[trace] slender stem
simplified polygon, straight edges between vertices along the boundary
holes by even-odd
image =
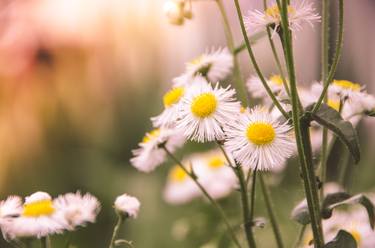
[[[119,232],[121,226],[125,219],[126,218],[122,215],[118,213],[118,217],[117,222],[114,228],[112,236],[110,243],[109,248],[114,248],[115,246],[115,242]]]
[[[332,81],[336,71],[338,63],[340,58],[343,45],[343,36],[344,30],[343,32],[344,16],[344,0],[339,0],[339,17],[338,32],[337,36],[338,36],[336,44],[335,53],[332,64],[328,76],[324,80],[324,87],[320,96],[312,111],[314,114],[319,109],[323,101],[328,89],[329,85]]]
[[[327,172],[328,147],[328,132],[327,128],[323,127],[322,135],[322,139],[321,158],[321,163],[320,170],[321,174],[320,174],[322,185],[320,189],[320,198],[323,199],[324,195],[324,189],[325,185],[324,184],[327,180],[326,176]]]
[[[298,235],[294,245],[294,248],[296,248],[300,247],[300,244],[304,235],[307,225],[302,225],[301,229],[300,230],[299,235]]]
[[[342,158],[339,164],[340,166],[341,164],[343,165],[340,171],[338,181],[343,187],[345,187],[345,183],[346,173],[349,166],[349,165],[348,161],[350,157],[348,152],[346,149],[342,152],[345,153],[341,155],[342,157]]]
[[[253,52],[251,46],[246,30],[244,23],[240,6],[238,0],[234,0],[241,28],[241,29],[250,58],[253,66],[265,89],[272,100],[274,105],[275,105],[286,119],[290,119],[288,114],[283,108],[277,99],[268,85],[257,63]]]
[[[252,45],[256,44],[256,42],[265,36],[266,36],[266,32],[262,31],[260,31],[253,34],[249,37],[250,44]],[[242,42],[241,45],[237,46],[233,51],[233,54],[237,56],[239,53],[247,49],[246,44],[245,42]]]
[[[280,230],[276,219],[275,214],[273,210],[270,194],[269,189],[264,181],[263,175],[260,172],[259,174],[259,179],[261,186],[262,191],[264,199],[264,200],[267,210],[270,220],[271,224],[274,234],[277,245],[277,247],[282,248],[284,247],[283,244]]]
[[[238,97],[241,101],[243,105],[247,106],[248,104],[248,97],[247,97],[245,85],[242,77],[241,74],[240,68],[237,56],[235,56],[234,51],[235,48],[233,35],[232,32],[229,22],[228,17],[223,4],[222,0],[215,0],[220,11],[222,18],[224,26],[224,30],[227,42],[227,44],[230,50],[233,55],[234,70],[234,74],[237,92],[238,93]]]
[[[289,26],[288,15],[288,4],[286,0],[283,0],[281,5],[281,14],[282,38],[285,51],[285,60],[286,60],[289,77],[292,102],[292,116],[295,134],[301,169],[309,211],[314,237],[314,241],[317,248],[320,248],[324,246],[324,241],[321,223],[319,198],[317,192],[317,188],[315,180],[315,175],[312,160],[312,155],[309,131],[309,124],[307,121],[301,122],[300,117],[299,98],[297,88],[292,46],[291,33]]]
[[[48,241],[47,237],[42,237],[40,240],[41,244],[40,242],[40,247],[43,248],[48,248]]]
[[[233,241],[236,245],[237,247],[241,248],[241,246],[237,238],[233,229],[228,220],[224,211],[220,205],[214,200],[206,190],[199,182],[196,176],[196,175],[191,172],[182,164],[180,160],[175,157],[165,146],[162,146],[162,148],[173,161],[191,178],[199,188],[209,201],[216,209],[221,216]]]
[[[255,209],[255,203],[256,187],[257,171],[258,170],[254,170],[253,173],[251,180],[252,182],[251,188],[250,203],[251,203],[250,210],[250,214],[251,220],[253,220]]]
[[[249,209],[249,203],[247,191],[247,182],[244,175],[243,170],[239,164],[233,165],[233,164],[222,145],[217,141],[218,146],[224,155],[230,167],[233,169],[239,180],[241,195],[243,213],[244,225],[245,234],[247,239],[248,245],[251,248],[255,248],[256,246],[252,231],[253,219],[255,196],[255,181],[256,175],[254,170],[253,179],[253,186],[251,196],[251,205]]]

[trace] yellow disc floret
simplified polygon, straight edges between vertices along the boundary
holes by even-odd
[[[172,181],[179,182],[183,182],[187,177],[188,176],[186,172],[180,167],[176,165],[171,169],[170,174],[169,174]]]
[[[153,139],[158,137],[160,135],[160,131],[159,129],[155,129],[147,133],[146,134],[143,139],[142,142],[143,143],[147,143]]]
[[[275,131],[272,125],[268,123],[258,122],[257,123],[253,123],[248,126],[246,134],[249,141],[257,145],[265,145],[270,143],[274,140],[275,136]]]
[[[197,117],[201,118],[205,118],[209,116],[215,112],[217,107],[217,100],[215,95],[211,93],[202,93],[194,98],[191,104],[191,110],[193,114]]]
[[[333,84],[340,87],[344,89],[355,91],[360,91],[361,89],[361,88],[360,84],[351,82],[352,81],[342,80],[335,80],[334,79]]]
[[[336,110],[337,111],[341,110],[340,109],[340,101],[338,100],[328,99],[327,104],[328,106]]]
[[[273,75],[269,80],[274,84],[280,86],[284,83],[283,82],[282,79],[280,75]]]
[[[176,87],[166,93],[163,97],[163,102],[166,109],[174,104],[176,104],[180,100],[184,93],[184,88],[182,87]]]
[[[266,9],[265,14],[270,17],[277,19],[280,19],[280,11],[277,5],[276,4]],[[295,9],[291,6],[289,5],[287,9],[288,9],[288,14],[292,14],[295,13]]]
[[[359,246],[359,245],[361,241],[361,236],[360,232],[354,229],[350,231],[350,233],[356,241],[358,246]]]
[[[225,165],[225,161],[223,157],[221,156],[215,156],[211,157],[208,161],[208,166],[211,168],[215,168],[213,169],[219,168]]]
[[[55,210],[53,206],[53,202],[50,200],[40,200],[42,201],[37,201],[32,203],[26,204],[24,206],[22,215],[26,217],[32,217],[47,216],[53,214]]]

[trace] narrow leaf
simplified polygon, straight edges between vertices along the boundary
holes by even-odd
[[[322,104],[318,111],[315,113],[310,112],[314,108],[314,104],[310,104],[306,109],[311,118],[317,122],[321,125],[332,131],[346,146],[350,152],[355,162],[358,163],[360,159],[360,151],[358,139],[356,131],[350,122],[343,120],[339,112],[338,112],[332,108],[325,104]]]
[[[334,239],[326,244],[325,246],[324,244],[324,248],[357,248],[357,243],[353,236],[349,233],[343,230],[340,230]]]

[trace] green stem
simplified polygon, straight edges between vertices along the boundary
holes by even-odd
[[[224,155],[230,167],[233,169],[239,180],[241,196],[244,223],[244,227],[245,233],[247,240],[249,248],[255,248],[256,246],[252,231],[253,219],[254,208],[255,196],[255,185],[256,175],[255,170],[253,176],[253,183],[251,195],[251,205],[249,209],[249,203],[247,191],[247,182],[244,175],[242,168],[238,165],[233,165],[230,159],[225,150],[218,140],[217,142],[218,146]]]
[[[236,86],[238,97],[241,101],[244,106],[248,106],[248,98],[246,92],[245,84],[241,75],[240,67],[239,64],[237,56],[235,56],[234,49],[235,49],[234,40],[231,28],[229,22],[228,17],[223,4],[222,0],[215,0],[220,11],[222,18],[224,26],[224,30],[227,42],[228,47],[231,52],[233,55],[234,70],[234,74]]]
[[[324,241],[321,223],[319,198],[317,193],[317,189],[314,170],[312,160],[312,155],[309,132],[309,122],[300,120],[299,98],[297,88],[293,52],[292,47],[291,32],[289,28],[288,13],[288,4],[286,0],[282,0],[281,13],[282,38],[284,43],[285,55],[289,77],[292,102],[292,117],[300,163],[305,192],[314,236],[314,241],[317,248],[320,248],[324,246]]]
[[[321,158],[321,164],[320,169],[321,175],[320,173],[322,185],[320,189],[320,198],[323,199],[324,197],[324,189],[325,185],[324,184],[327,180],[326,176],[327,172],[327,167],[328,151],[328,132],[327,128],[324,127],[322,133],[322,139]]]
[[[345,154],[342,154],[342,158],[339,164],[339,165],[341,164],[343,165],[340,171],[338,181],[345,189],[345,180],[347,172],[349,166],[349,162],[348,161],[350,157],[348,152],[346,149],[342,151]]]
[[[301,229],[300,230],[299,235],[298,235],[294,245],[294,248],[296,248],[300,247],[301,242],[305,232],[307,225],[302,225]]]
[[[253,52],[251,46],[246,30],[244,23],[240,6],[238,0],[234,0],[235,5],[236,7],[238,18],[240,23],[241,29],[246,46],[253,66],[256,72],[268,94],[272,100],[273,103],[279,110],[286,119],[290,119],[288,114],[283,108],[277,99],[268,85],[257,63]]]
[[[126,218],[122,215],[118,213],[118,217],[117,222],[114,228],[112,236],[110,243],[109,248],[114,248],[115,246],[115,242],[119,232],[121,226],[125,219]]]
[[[264,181],[263,175],[260,172],[259,177],[259,179],[261,186],[262,191],[265,203],[270,220],[271,224],[274,234],[277,245],[277,247],[282,248],[284,247],[283,244],[280,230],[278,224],[276,220],[275,214],[273,210],[270,194],[269,189]]]
[[[233,241],[238,248],[242,248],[237,238],[233,229],[228,220],[224,211],[220,205],[214,200],[206,190],[199,182],[197,176],[191,172],[182,164],[180,160],[175,157],[165,146],[162,146],[162,148],[173,161],[191,178],[206,197],[209,201],[215,208],[221,216]]]
[[[41,244],[40,242],[40,247],[43,248],[48,248],[48,241],[47,237],[42,237],[40,240]]]
[[[337,39],[335,53],[331,67],[328,75],[327,78],[324,78],[324,86],[320,96],[312,111],[314,113],[316,113],[320,107],[323,101],[328,89],[329,85],[332,81],[336,71],[338,63],[340,58],[343,45],[343,36],[344,30],[343,32],[344,16],[344,0],[339,0],[339,21]]]
[[[253,34],[249,37],[249,41],[251,45],[257,44],[255,43],[266,35],[267,34],[263,31],[260,31]],[[237,56],[238,54],[247,49],[246,44],[245,42],[242,42],[241,45],[240,45],[233,50],[233,54]]]

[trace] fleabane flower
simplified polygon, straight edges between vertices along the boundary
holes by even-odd
[[[62,215],[65,219],[68,225],[67,228],[69,230],[73,230],[79,226],[84,226],[88,223],[94,223],[97,215],[100,210],[100,203],[97,198],[88,193],[83,195],[79,192],[74,193],[68,193],[60,196],[55,199],[54,204],[55,208],[60,211]]]
[[[170,170],[167,179],[166,185],[163,194],[165,201],[171,204],[176,204],[174,205],[182,204],[186,203],[197,197],[201,195],[201,193],[198,187],[195,183],[190,177],[179,165],[174,165]],[[184,159],[182,162],[185,166],[189,165],[188,170],[191,170],[193,167],[191,163],[191,158],[189,157],[188,159]]]
[[[281,18],[280,11],[275,1],[273,1],[271,5],[264,11],[257,10],[249,11],[247,16],[245,18],[245,24],[248,31],[251,32],[262,30],[269,26],[273,28],[274,32],[278,30],[281,25]],[[312,26],[314,22],[320,21],[320,16],[316,12],[316,11],[312,4],[307,1],[303,0],[291,0],[287,8],[288,15],[289,27],[292,31],[297,31],[302,29],[302,23],[307,23]]]
[[[115,209],[120,213],[128,217],[133,218],[137,218],[141,204],[137,198],[129,195],[128,194],[124,194],[119,196],[118,196],[115,201],[114,204]]]
[[[230,75],[233,67],[233,57],[227,48],[219,48],[219,49],[204,53],[199,56],[186,64],[186,72],[173,80],[175,86],[183,86],[190,85],[194,82],[194,78],[198,76],[205,77],[208,81],[212,82],[216,82],[220,81],[224,79]]]
[[[176,120],[178,119],[179,113],[179,104],[181,99],[184,95],[185,91],[185,87],[174,87],[166,93],[164,94],[163,99],[164,108],[163,112],[159,115],[155,117],[151,118],[154,126],[157,127],[172,127],[176,125]]]
[[[184,24],[185,19],[192,19],[191,3],[187,3],[183,0],[169,0],[164,2],[163,9],[164,13],[168,19],[169,23],[176,25],[180,25]]]
[[[226,137],[225,145],[226,149],[232,154],[235,160],[243,166],[255,170],[270,170],[280,166],[292,155],[295,148],[295,143],[292,133],[290,132],[292,128],[286,123],[281,123],[269,113],[266,110],[259,107],[256,107],[251,110],[249,114],[244,114],[239,117],[238,121],[229,123],[225,128]]]
[[[271,100],[268,96],[268,94],[263,85],[259,77],[255,76],[253,76],[248,79],[247,84],[248,91],[253,97]],[[269,86],[273,93],[277,96],[281,94],[284,90],[283,82],[281,76],[279,75],[272,75],[267,81],[268,86]]]
[[[151,172],[158,166],[164,162],[166,157],[166,152],[161,146],[163,144],[168,151],[173,152],[184,144],[185,140],[182,134],[178,131],[174,129],[161,127],[153,130],[145,134],[144,138],[139,144],[139,148],[132,151],[134,156],[130,161],[133,166],[139,170],[143,172]]]
[[[202,82],[191,86],[184,97],[182,98],[181,103],[179,120],[177,122],[177,129],[181,130],[186,138],[200,142],[207,142],[217,140],[223,140],[225,136],[223,128],[226,123],[235,119],[239,115],[240,103],[235,98],[235,90],[229,87],[225,88],[221,88],[218,83],[213,87],[210,83]]]
[[[13,220],[21,215],[22,211],[22,201],[21,197],[17,196],[8,196],[7,199],[0,202],[0,227],[5,239],[7,239],[6,234],[8,232],[7,230]]]
[[[22,206],[22,211],[19,217],[14,218],[11,222],[7,223],[2,230],[4,236],[10,239],[13,239],[21,237],[35,237],[39,238],[49,235],[63,232],[63,230],[67,228],[67,224],[65,220],[60,211],[56,208],[55,202],[50,195],[44,192],[37,192],[27,197],[26,198],[24,203]]]
[[[211,151],[194,155],[191,160],[192,166],[193,164],[194,171],[198,178],[198,180],[211,196],[216,199],[225,197],[229,195],[238,185],[238,181],[236,176],[231,168],[229,167],[228,162],[223,154],[219,149]]]

